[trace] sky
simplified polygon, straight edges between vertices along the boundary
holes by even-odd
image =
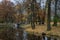
[[[16,0],[11,0],[11,2],[15,3]],[[46,0],[41,0],[41,2],[46,2]],[[20,4],[21,3],[24,1],[20,0]],[[40,0],[37,0],[37,2],[40,2]],[[0,0],[1,3],[2,0]],[[18,1],[19,0],[17,0],[17,1]]]
[[[16,0],[9,0],[12,2],[15,4],[16,4]],[[20,3],[22,3],[22,0],[20,0]],[[1,3],[2,0],[0,0]]]
[[[2,0],[0,0],[1,3]]]
[[[15,3],[17,3],[15,2],[19,0],[11,0],[11,2]],[[18,2],[22,3],[24,1],[21,0]]]
[[[41,0],[41,3],[42,9],[44,5],[45,7],[46,0]],[[17,3],[15,2],[19,0],[9,0],[12,2],[15,4]],[[18,2],[22,3],[24,1],[21,0]],[[37,2],[40,2],[40,0],[37,0]],[[0,0],[1,3],[2,0]],[[43,4],[43,2],[44,2],[44,3]]]

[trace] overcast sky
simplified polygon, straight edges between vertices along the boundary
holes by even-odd
[[[46,0],[41,0],[41,3],[42,9],[44,5],[45,7]],[[13,2],[15,5],[17,0],[9,0],[12,2]],[[20,0],[19,2],[22,3],[24,1]],[[37,2],[40,2],[40,0],[37,0]],[[0,0],[1,3],[2,0]],[[44,3],[43,4],[43,2],[44,2]]]
[[[11,2],[15,3],[15,2],[19,0],[11,0]],[[20,0],[19,2],[22,3],[24,1]]]
[[[15,3],[16,0],[9,0],[14,3]],[[45,2],[47,1],[45,0],[41,0],[41,2]],[[20,0],[20,4],[21,3],[24,1]],[[37,2],[40,2],[40,0],[37,0]],[[2,0],[0,0],[1,3]],[[42,3],[42,4],[43,4],[44,3]]]
[[[2,0],[0,0],[1,3]]]

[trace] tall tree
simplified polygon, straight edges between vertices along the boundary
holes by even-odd
[[[55,11],[54,18],[54,22],[53,26],[57,26],[57,4],[58,0],[55,0]]]
[[[3,18],[5,21],[9,21],[7,20],[12,21],[13,18],[12,17],[14,12],[14,8],[13,5],[15,5],[11,2],[6,0],[3,0],[0,5],[1,9],[0,7],[0,11],[1,13],[0,14],[4,15]]]
[[[51,15],[51,0],[47,0],[48,4],[48,9],[47,20],[47,29],[48,31],[51,30],[51,24],[50,26],[51,17],[50,19]]]
[[[22,4],[20,1],[21,0],[15,0],[17,4],[16,6],[16,10],[18,15],[16,16],[18,19],[15,20],[17,21],[23,23],[23,22],[25,18],[25,14],[24,16],[25,13],[25,8],[26,10],[25,6],[24,2],[25,4],[25,0],[22,0]],[[18,16],[19,16],[20,17],[18,17]],[[19,18],[19,21],[18,20]]]
[[[15,15],[16,19],[17,24],[18,23],[21,22],[22,24],[23,15],[22,10],[23,12],[22,7],[22,6],[19,2],[15,7],[16,11],[16,15],[15,13],[16,17]]]
[[[36,2],[36,0],[32,0],[31,7],[31,12],[32,10],[31,16],[32,14],[31,23],[32,29],[35,29],[35,25],[34,21],[35,17],[35,10],[34,12],[35,6],[34,6]]]

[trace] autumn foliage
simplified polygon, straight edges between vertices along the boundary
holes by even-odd
[[[14,4],[12,2],[8,1],[2,1],[0,4],[0,21],[3,22],[7,20],[9,20],[7,19],[14,17],[12,16],[14,13],[14,5],[13,7]]]

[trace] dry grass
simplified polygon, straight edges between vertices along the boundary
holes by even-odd
[[[47,31],[47,25],[36,25],[36,28],[33,30],[30,25],[25,25],[24,29],[25,27],[25,31],[27,31],[29,33],[33,33],[34,32],[36,34],[41,34],[43,32],[47,33],[45,34],[55,35],[59,35],[60,37],[60,26],[54,27],[55,26],[51,26],[52,29],[49,31]]]

